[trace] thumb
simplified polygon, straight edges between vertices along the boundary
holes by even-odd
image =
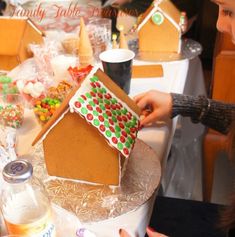
[[[169,237],[165,235],[157,232],[152,228],[151,227],[147,227],[146,232],[147,230],[148,237]]]

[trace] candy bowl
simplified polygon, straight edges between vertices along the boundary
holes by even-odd
[[[0,95],[0,124],[4,126],[10,126],[8,127],[18,128],[22,126],[24,115],[24,101],[21,95],[19,94],[4,94]]]
[[[60,107],[61,103],[62,102],[58,99],[57,99],[46,97],[47,98],[39,99],[34,101],[34,112],[36,116],[41,124],[45,124],[52,116],[55,113],[56,109]]]

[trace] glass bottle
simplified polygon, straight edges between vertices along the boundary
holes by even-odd
[[[51,205],[45,189],[42,183],[37,179],[33,175],[33,169],[32,165],[28,162],[24,160],[16,160],[9,163],[4,167],[3,174],[4,184],[1,199],[1,207],[4,221],[9,234],[15,235],[35,237],[55,237],[55,226],[53,222],[52,216]]]

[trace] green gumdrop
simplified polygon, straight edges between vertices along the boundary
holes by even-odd
[[[13,80],[9,77],[5,76],[0,76],[0,83],[4,83],[3,84],[7,83],[11,83],[12,81]]]
[[[164,19],[164,17],[162,13],[158,12],[157,11],[154,15],[153,13],[152,19],[153,23],[157,25],[161,25],[163,23]]]

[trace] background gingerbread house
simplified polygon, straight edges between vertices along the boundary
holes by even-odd
[[[93,70],[82,83],[80,87],[75,89],[66,99],[58,110],[44,127],[36,139],[33,144],[34,144],[43,137],[44,152],[46,165],[49,175],[85,181],[92,183],[119,186],[121,178],[121,168],[129,156],[134,145],[138,130],[139,124],[139,109],[131,99],[105,74],[100,70],[94,72]]]
[[[0,20],[0,69],[8,70],[12,69],[25,60],[30,57],[32,57],[32,53],[27,46],[31,43],[39,44],[43,43],[43,34],[29,18],[23,17],[1,17]]]
[[[181,49],[181,32],[180,21],[181,13],[174,5],[171,1],[167,0],[155,0],[146,12],[142,16],[137,28],[139,41],[139,52],[162,53],[174,53],[179,54]]]

